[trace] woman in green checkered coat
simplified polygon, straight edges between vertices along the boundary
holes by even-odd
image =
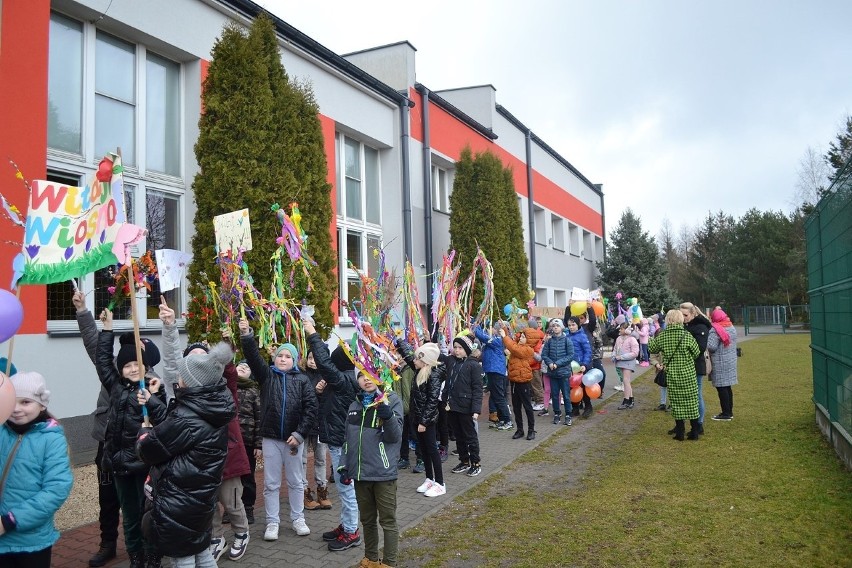
[[[691,428],[688,437],[692,440],[698,440],[699,424],[698,395],[695,362],[700,350],[696,340],[684,327],[684,318],[680,310],[674,309],[667,312],[665,320],[666,324],[665,329],[649,341],[649,349],[651,353],[662,353],[666,369],[668,394],[673,416],[676,422],[674,430],[669,432],[674,434],[674,439],[683,441],[685,432],[685,420],[690,420]]]

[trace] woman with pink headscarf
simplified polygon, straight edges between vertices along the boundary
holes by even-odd
[[[732,386],[738,383],[737,376],[737,336],[736,331],[729,317],[721,308],[718,307],[711,312],[712,327],[707,340],[707,348],[711,355],[712,368],[711,377],[713,385],[717,390],[721,407],[721,413],[711,418],[717,421],[731,421],[733,417],[733,401]]]

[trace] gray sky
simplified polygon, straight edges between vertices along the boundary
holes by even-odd
[[[738,217],[751,208],[790,211],[799,163],[809,145],[824,153],[852,109],[852,76],[846,63],[852,61],[851,2],[846,0],[820,1],[678,1],[672,0],[614,1],[536,0],[444,1],[410,4],[380,0],[353,2],[307,2],[303,0],[256,0],[259,4],[338,54],[408,39],[417,49],[417,80],[433,90],[491,83],[496,89],[497,100],[592,181],[604,185],[608,233],[628,206],[642,218],[643,228],[655,237],[662,218],[669,217],[676,232],[683,225],[696,226],[711,211],[721,210]]]

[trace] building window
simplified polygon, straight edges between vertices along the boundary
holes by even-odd
[[[50,19],[48,98],[48,145],[53,148],[77,154],[82,154],[82,135],[83,29],[82,24],[52,12]]]
[[[136,51],[135,46],[98,30],[96,38],[95,59],[95,156],[101,156],[120,147],[122,151],[122,161],[124,165],[132,166],[136,165],[135,125],[136,119]]]
[[[180,176],[180,87],[180,65],[148,52],[146,66],[146,166],[148,170],[175,176]]]
[[[595,259],[602,261],[604,257],[603,248],[603,238],[596,236],[594,238],[594,243]]]
[[[569,231],[569,253],[578,257],[581,253],[579,228],[575,225],[569,223],[568,227]]]
[[[564,290],[554,290],[554,303],[553,307],[562,308],[567,306],[567,292]]]
[[[341,305],[340,316],[348,320],[348,310],[345,306],[360,312],[360,273],[375,277],[378,269],[378,259],[373,256],[373,250],[382,247],[380,157],[378,150],[365,145],[351,137],[339,133],[335,160],[338,184],[338,259],[340,280],[339,285]]]
[[[565,252],[565,240],[563,219],[555,215],[551,215],[551,243],[554,250]]]
[[[76,321],[76,310],[73,305],[71,299],[73,292],[73,285],[71,281],[49,284],[46,286],[47,298],[47,316],[49,320],[65,320]],[[80,177],[71,173],[48,171],[46,176],[48,181],[71,186],[80,186]],[[87,291],[87,287],[83,286],[83,292]]]
[[[547,229],[546,224],[546,210],[535,206],[534,213],[535,235],[535,243],[547,246],[547,238],[546,233]]]
[[[446,170],[433,164],[431,174],[433,194],[432,204],[434,210],[440,211],[446,213],[450,213],[450,204],[449,200],[450,192],[448,181],[448,174]]]
[[[183,116],[182,66],[137,44],[99,30],[94,24],[76,21],[57,13],[51,13],[49,62],[48,179],[79,186],[89,183],[94,173],[93,167],[106,153],[121,149],[124,165],[125,208],[128,222],[148,228],[146,242],[131,248],[133,257],[162,248],[183,249],[182,203],[187,187],[181,176],[184,153],[182,149]],[[69,313],[63,303],[70,300],[70,283],[48,286],[48,326],[49,330],[76,329],[73,312]],[[107,289],[115,282],[107,267],[85,277],[80,283],[87,295],[87,306],[96,314],[110,303],[111,297]],[[154,289],[138,302],[140,325],[158,325],[156,308],[159,304],[159,290],[155,282]],[[118,328],[128,328],[130,315],[129,302],[125,302],[114,311]],[[183,289],[164,294],[179,315],[185,302]],[[93,120],[83,117],[93,112]],[[80,156],[69,158],[68,152]]]
[[[594,250],[592,244],[591,234],[587,231],[584,230],[582,234],[583,239],[582,243],[583,245],[582,254],[586,260],[593,261],[594,259]]]

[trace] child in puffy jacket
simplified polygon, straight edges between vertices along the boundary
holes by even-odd
[[[304,477],[302,473],[302,456],[305,440],[309,435],[317,418],[318,403],[314,387],[297,365],[299,355],[295,346],[289,343],[279,346],[275,351],[272,365],[268,364],[261,355],[247,319],[241,318],[239,322],[240,337],[242,350],[251,370],[261,389],[262,414],[261,421],[262,446],[264,463],[264,496],[266,511],[266,530],[263,539],[274,542],[279,537],[280,511],[279,497],[282,478],[282,468],[286,470],[290,516],[294,532],[301,537],[311,534],[304,517]]]
[[[574,359],[580,366],[580,372],[584,373],[592,368],[592,348],[589,342],[587,333],[582,328],[579,316],[571,316],[568,321],[568,335],[572,342],[574,349]],[[586,392],[585,386],[581,384],[583,394],[582,401],[578,403],[572,403],[572,416],[576,417],[580,415],[580,409],[581,405],[584,407],[583,418],[588,418],[592,412],[592,406],[590,398]]]
[[[516,431],[511,438],[518,439],[524,437],[522,410],[526,413],[528,429],[527,440],[535,440],[535,420],[532,402],[532,393],[531,384],[533,377],[533,372],[530,366],[535,351],[528,343],[528,337],[525,332],[530,330],[531,334],[539,330],[533,329],[525,330],[518,334],[517,342],[506,333],[505,329],[501,329],[499,333],[505,345],[511,356],[508,362],[508,375],[511,386],[513,408],[516,427]]]
[[[73,482],[67,443],[62,427],[47,411],[50,395],[43,376],[35,372],[21,372],[9,378],[0,371],[0,384],[10,380],[16,391],[15,405],[9,420],[0,427],[0,472],[8,470],[0,506],[0,566],[24,566],[34,568],[47,568],[51,566],[52,547],[60,536],[54,525],[54,515],[69,496]]]
[[[615,343],[613,350],[612,361],[615,365],[616,369],[620,369],[622,374],[624,389],[624,396],[622,404],[617,408],[620,410],[634,408],[634,399],[632,390],[631,379],[636,367],[636,362],[639,355],[639,344],[637,340],[633,335],[634,331],[630,323],[624,322],[619,327],[619,336]]]
[[[382,525],[384,540],[384,551],[382,565],[396,566],[398,550],[399,532],[396,518],[399,447],[402,439],[403,406],[400,398],[392,391],[383,391],[374,380],[360,371],[357,380],[361,390],[349,408],[346,426],[343,463],[338,469],[340,483],[346,486],[354,482],[359,514],[362,525],[365,555],[362,565],[377,565],[379,548],[378,525]]]

